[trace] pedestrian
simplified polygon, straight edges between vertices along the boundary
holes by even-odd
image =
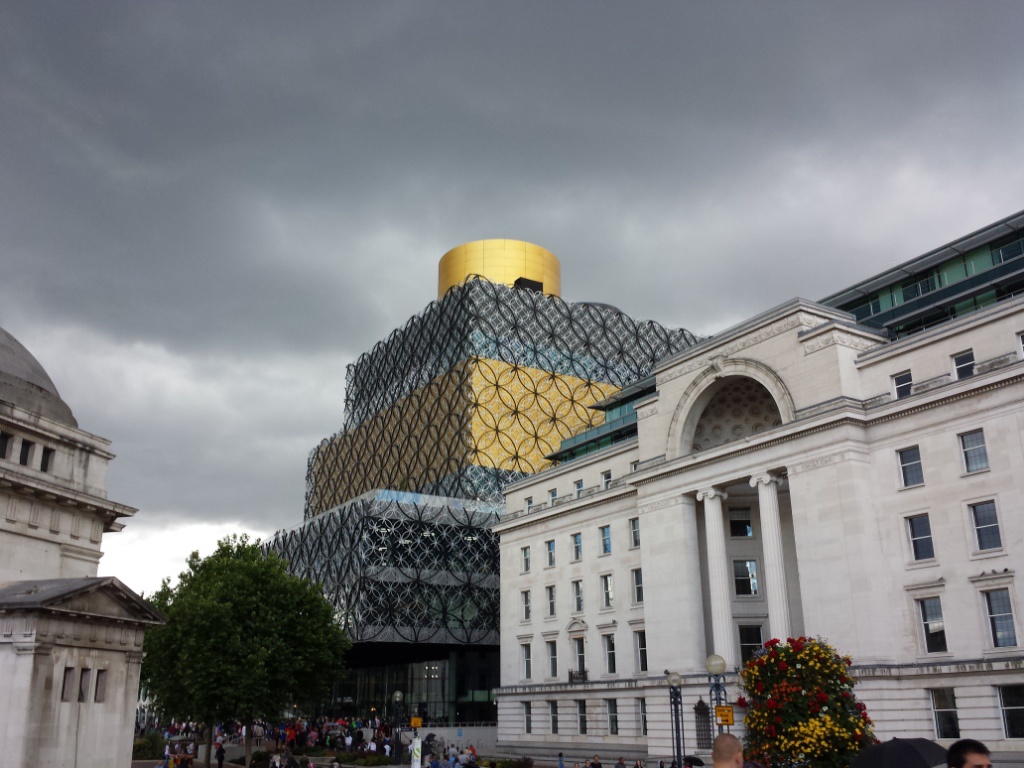
[[[736,736],[726,733],[717,735],[712,746],[712,760],[714,768],[742,768],[743,762],[743,755],[742,744]]]
[[[222,743],[218,743],[217,748],[215,752],[215,757],[217,761],[218,768],[223,768],[225,757],[225,751]]]
[[[971,739],[964,739],[954,743],[948,748],[946,761],[948,768],[992,768],[989,749],[982,742]]]
[[[562,752],[558,752],[558,768],[565,768],[564,760],[564,756]]]
[[[603,768],[602,764],[601,764],[599,755],[595,754],[593,759],[590,764],[592,768]]]

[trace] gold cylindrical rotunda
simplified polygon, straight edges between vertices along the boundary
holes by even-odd
[[[469,242],[456,247],[444,254],[439,263],[438,298],[442,297],[452,286],[459,285],[472,275],[479,275],[492,282],[512,287],[520,280],[526,281],[527,287],[537,288],[535,284],[540,284],[540,290],[546,295],[560,297],[560,265],[556,256],[544,248],[524,241],[508,239],[487,239]]]

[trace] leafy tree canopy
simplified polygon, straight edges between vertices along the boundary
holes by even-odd
[[[312,701],[326,694],[343,669],[343,657],[350,644],[337,622],[334,609],[316,585],[288,574],[283,559],[262,553],[258,542],[250,542],[246,536],[221,539],[215,552],[202,560],[196,551],[187,560],[188,567],[173,589],[166,579],[152,601],[167,617],[167,624],[146,633],[142,677],[160,709],[169,717],[213,723],[236,718],[247,724],[260,717],[277,717],[292,700]]]
[[[841,655],[824,640],[799,636],[782,644],[776,639],[770,640],[744,667],[741,676],[746,695],[736,702],[747,707],[745,749],[748,757],[774,767],[847,768],[852,757],[875,740],[865,706],[856,699],[852,691],[855,681],[849,671],[851,658]]]

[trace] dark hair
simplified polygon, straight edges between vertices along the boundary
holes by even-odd
[[[990,756],[990,751],[984,744],[979,741],[971,739],[964,739],[954,743],[948,748],[946,761],[949,768],[963,768],[966,762],[967,755],[972,754],[981,754],[986,756]]]

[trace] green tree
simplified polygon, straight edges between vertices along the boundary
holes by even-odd
[[[746,726],[745,749],[749,759],[757,760],[775,768],[848,768],[852,757],[875,740],[865,706],[852,693],[855,682],[849,671],[852,659],[840,655],[827,643],[820,639],[799,637],[782,644],[775,638],[766,642],[761,652],[749,660],[740,674],[746,695],[736,702],[748,708],[744,721]]]
[[[250,542],[246,536],[221,539],[215,552],[204,560],[194,551],[174,588],[166,579],[152,601],[166,616],[167,624],[146,633],[142,676],[158,706],[167,716],[212,724],[236,718],[246,725],[245,762],[250,763],[252,725],[257,718],[277,718],[292,700],[314,701],[328,693],[332,683],[343,671],[343,657],[350,644],[337,621],[334,608],[316,585],[287,573],[285,562],[273,554],[263,555],[258,542]]]

